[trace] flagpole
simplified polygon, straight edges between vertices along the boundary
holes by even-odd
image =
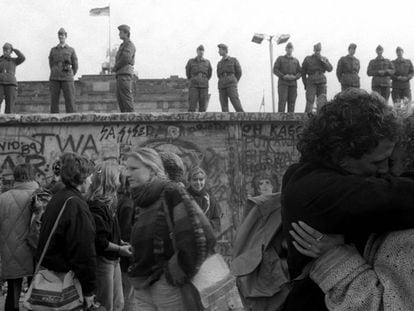
[[[108,1],[109,12],[108,17],[108,26],[109,44],[109,48],[108,52],[109,60],[109,75],[111,72],[111,12],[110,1]]]

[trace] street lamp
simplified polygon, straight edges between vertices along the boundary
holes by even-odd
[[[275,40],[277,45],[287,42],[289,40],[290,36],[289,34],[283,34],[275,36],[276,35],[270,35],[259,33],[255,33],[252,39],[252,42],[259,44],[261,44],[263,40],[268,40],[269,42],[270,65],[271,84],[272,98],[272,108],[273,112],[276,112],[275,105],[275,92],[274,85],[273,64],[273,41]]]

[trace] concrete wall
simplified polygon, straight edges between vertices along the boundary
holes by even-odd
[[[183,112],[188,111],[188,91],[187,80],[179,77],[173,76],[167,79],[139,79],[135,76],[133,82],[133,91],[135,111],[140,112]],[[119,112],[116,96],[116,81],[114,75],[85,75],[75,81],[76,97],[76,101],[75,112]],[[22,81],[18,83],[18,95],[16,105],[16,113],[46,113],[50,112],[50,102],[49,81]],[[64,107],[63,94],[61,94],[60,110],[65,113]]]
[[[6,189],[10,183],[12,170],[15,165],[24,161],[32,163],[36,167],[39,181],[46,181],[51,175],[51,164],[62,152],[69,151],[87,155],[95,160],[119,159],[123,153],[143,146],[152,147],[156,149],[173,151],[182,157],[187,167],[197,164],[204,168],[208,175],[208,187],[219,202],[224,213],[222,224],[223,235],[220,240],[220,249],[222,253],[229,256],[235,227],[239,224],[248,196],[253,194],[252,180],[257,176],[272,175],[276,185],[280,186],[282,177],[287,167],[298,159],[298,153],[295,146],[305,116],[301,114],[217,113],[205,113],[159,114],[82,114],[60,115],[0,115],[0,164],[2,181]]]

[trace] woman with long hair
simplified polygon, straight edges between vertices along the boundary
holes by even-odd
[[[167,311],[199,310],[190,305],[188,286],[192,277],[196,274],[201,264],[214,249],[215,241],[214,234],[209,222],[200,209],[183,188],[167,179],[160,155],[152,148],[141,148],[136,152],[127,154],[126,171],[135,205],[139,208],[139,214],[133,227],[131,237],[131,243],[133,250],[132,264],[129,268],[129,275],[134,285],[137,310]]]
[[[96,235],[95,244],[97,255],[97,267],[96,271],[97,283],[97,300],[105,307],[107,311],[121,311],[124,305],[124,301],[122,287],[122,281],[120,265],[120,256],[124,256],[129,257],[131,253],[129,244],[122,243],[120,235],[120,230],[117,217],[116,218],[117,193],[119,185],[119,166],[115,163],[106,161],[97,165],[95,171],[92,176],[91,185],[87,193],[86,198],[91,212],[94,218],[96,226]]]

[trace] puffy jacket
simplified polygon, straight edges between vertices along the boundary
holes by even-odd
[[[16,183],[14,188],[0,195],[0,251],[2,264],[1,266],[2,270],[1,277],[4,279],[15,279],[33,275],[33,257],[30,249],[25,240],[28,232],[31,216],[31,211],[29,205],[29,201],[33,192],[38,188],[38,183],[32,182]]]

